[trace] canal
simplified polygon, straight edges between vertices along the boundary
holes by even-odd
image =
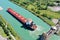
[[[6,19],[8,23],[9,22],[13,27],[16,32],[22,39],[23,40],[37,40],[37,39],[39,36],[40,35],[44,32],[47,32],[49,30],[50,26],[37,17],[30,12],[21,7],[18,6],[14,4],[8,0],[0,0],[0,6],[4,8],[2,9],[4,10],[0,11],[0,13],[5,19],[5,21]],[[38,28],[34,31],[32,31],[22,28],[22,24],[12,16],[7,12],[8,7],[9,8],[11,8],[23,16],[28,19],[29,18],[31,18],[34,22],[35,23],[37,24]],[[60,37],[55,35],[51,35],[53,36],[49,39],[52,40],[58,40],[56,39],[60,40]]]

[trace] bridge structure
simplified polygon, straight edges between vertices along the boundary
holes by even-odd
[[[39,40],[49,40],[50,37],[54,34],[58,34],[60,31],[60,20],[59,20],[55,27],[51,27],[49,31],[45,33],[43,33],[41,39]]]

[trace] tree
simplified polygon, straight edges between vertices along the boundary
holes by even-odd
[[[35,12],[35,9],[33,8],[30,9],[34,12]]]
[[[40,11],[35,12],[38,14],[40,14]]]
[[[33,3],[37,1],[38,0],[29,0]]]
[[[47,16],[44,12],[42,16],[44,17],[48,17]]]

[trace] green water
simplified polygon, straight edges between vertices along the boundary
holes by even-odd
[[[3,10],[1,11],[0,12],[1,15],[11,24],[16,32],[22,39],[23,40],[38,40],[36,39],[40,36],[37,35],[41,35],[43,32],[47,32],[49,30],[50,26],[37,17],[30,12],[21,7],[18,6],[12,3],[8,0],[0,0],[0,6],[3,7]],[[37,24],[38,28],[37,30],[33,31],[28,30],[20,27],[23,25],[12,16],[7,12],[8,7],[9,8],[13,8],[12,9],[19,13],[26,18],[31,18],[34,22],[35,23]],[[52,40],[58,40],[56,39],[60,40],[60,37],[55,35],[51,35],[53,36],[49,39]]]

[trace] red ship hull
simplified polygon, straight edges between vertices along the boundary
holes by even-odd
[[[16,12],[14,11],[10,8],[8,8],[8,12],[9,12],[19,20],[23,23],[26,23],[27,19],[22,16]]]

